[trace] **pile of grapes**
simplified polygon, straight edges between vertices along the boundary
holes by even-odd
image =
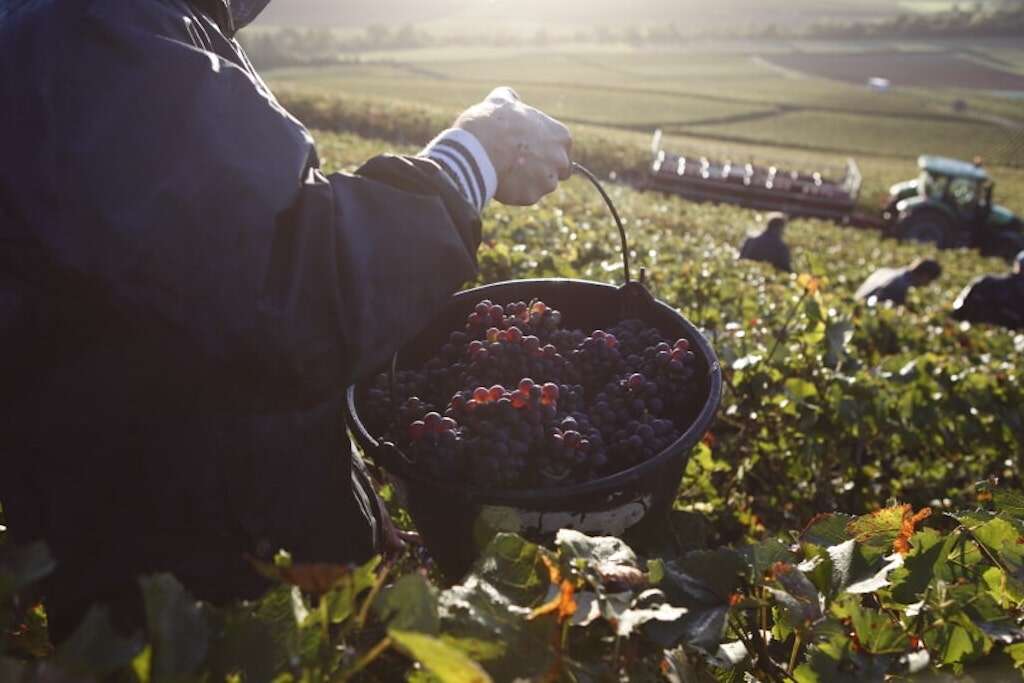
[[[610,475],[653,457],[675,441],[689,424],[702,399],[696,376],[696,359],[687,339],[665,340],[660,332],[639,320],[626,320],[607,330],[562,329],[560,312],[540,301],[511,303],[503,306],[484,299],[469,315],[463,329],[451,332],[448,342],[421,369],[397,371],[393,386],[399,405],[392,406],[392,383],[387,372],[378,376],[368,392],[368,424],[377,426],[431,477],[447,481],[464,481],[482,488],[530,488],[561,487]]]

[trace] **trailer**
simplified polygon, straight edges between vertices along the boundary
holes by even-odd
[[[682,196],[690,200],[736,204],[750,208],[783,212],[793,216],[822,218],[847,223],[852,219],[863,179],[854,159],[847,159],[843,176],[837,179],[820,172],[787,170],[779,167],[715,160],[700,156],[691,156],[669,152],[661,148],[661,130],[655,132],[652,142],[653,160],[644,179],[644,187]]]

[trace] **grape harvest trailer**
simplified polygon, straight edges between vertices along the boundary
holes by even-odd
[[[709,159],[705,157],[689,156],[669,152],[661,148],[661,132],[656,130],[652,142],[653,161],[643,182],[644,187],[682,196],[692,200],[735,204],[755,209],[779,211],[795,216],[823,218],[843,223],[849,222],[853,216],[862,181],[860,170],[853,159],[847,159],[843,178],[831,178],[820,172],[802,172],[786,170],[776,167]]]

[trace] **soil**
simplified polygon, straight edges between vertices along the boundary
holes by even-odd
[[[920,52],[878,51],[854,53],[811,53],[797,52],[762,55],[763,60],[780,67],[820,77],[854,83],[866,84],[869,78],[876,77],[888,79],[894,87],[947,87],[985,90],[1024,91],[1024,75],[1000,70],[965,58],[955,52]]]

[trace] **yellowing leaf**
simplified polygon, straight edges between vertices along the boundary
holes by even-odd
[[[797,281],[800,286],[805,289],[806,292],[812,295],[816,294],[818,292],[820,285],[820,279],[813,276],[807,273],[799,274]]]
[[[438,638],[425,634],[395,629],[389,629],[388,633],[398,650],[419,662],[443,683],[490,683],[492,680],[485,670],[459,650]]]
[[[847,526],[847,531],[858,543],[874,545],[891,545],[894,551],[904,555],[910,551],[909,541],[915,532],[917,524],[931,515],[931,508],[923,508],[915,514],[911,505],[904,504],[880,510],[854,519]]]
[[[315,594],[323,594],[335,587],[340,581],[353,573],[354,568],[350,566],[325,563],[295,563],[283,566],[260,561],[249,557],[250,562],[258,572],[269,578],[298,587],[302,591]],[[373,558],[371,569],[375,569],[379,562],[379,558]]]
[[[575,588],[572,582],[564,579],[561,583],[558,595],[548,602],[538,607],[531,612],[528,619],[532,619],[549,613],[558,612],[559,622],[569,618],[576,612],[577,605],[574,599]]]

